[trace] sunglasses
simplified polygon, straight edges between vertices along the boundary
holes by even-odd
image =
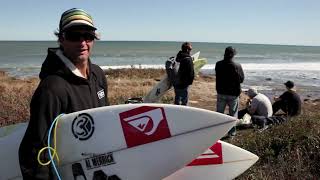
[[[66,32],[63,34],[65,39],[72,42],[78,42],[82,40],[87,41],[85,42],[90,42],[94,40],[97,37],[93,34],[88,32],[81,33],[83,32],[75,32],[69,31],[71,32]]]

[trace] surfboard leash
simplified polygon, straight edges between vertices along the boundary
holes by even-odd
[[[49,130],[48,133],[48,138],[47,143],[48,141],[48,146],[41,149],[38,153],[37,159],[39,164],[43,166],[46,166],[52,163],[52,166],[59,180],[61,180],[60,174],[59,173],[56,167],[56,165],[54,161],[54,158],[55,156],[59,164],[59,157],[57,152],[56,141],[56,131],[58,123],[60,119],[64,114],[61,114],[56,117],[51,125]],[[40,158],[41,152],[42,154],[44,150],[47,150],[48,148],[49,160],[48,162],[42,162]],[[54,147],[51,147],[51,143],[50,143],[52,131],[54,128]],[[52,154],[51,155],[51,150],[54,153]]]

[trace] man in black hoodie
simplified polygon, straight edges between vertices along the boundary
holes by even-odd
[[[225,49],[224,59],[217,62],[215,66],[216,78],[217,101],[217,112],[224,113],[227,104],[229,107],[229,115],[238,118],[239,97],[241,90],[241,84],[244,80],[244,75],[243,70],[240,64],[233,61],[234,56],[236,55],[236,50],[230,46]],[[232,137],[236,135],[236,130],[234,126],[227,134]]]
[[[58,48],[49,48],[47,57],[43,63],[39,77],[41,81],[39,85],[35,91],[30,104],[30,119],[29,124],[19,149],[19,158],[21,171],[24,179],[57,179],[50,166],[41,166],[37,161],[37,155],[40,149],[47,146],[48,131],[53,121],[59,114],[66,113],[70,113],[82,110],[108,105],[107,94],[107,82],[103,71],[99,66],[92,64],[89,57],[91,53],[94,42],[98,38],[96,34],[96,30],[91,17],[88,13],[80,9],[74,8],[64,12],[61,16],[59,27],[59,31],[56,33],[60,47]],[[47,153],[43,153],[41,159],[44,162],[48,161]]]
[[[187,105],[188,101],[188,90],[189,86],[193,83],[194,77],[194,71],[193,60],[191,56],[190,55],[191,49],[192,51],[192,46],[190,42],[184,42],[181,47],[181,51],[179,51],[176,57],[176,61],[179,63],[179,67],[177,76],[177,81],[173,84],[175,93],[175,102],[173,102],[177,105]]]
[[[286,91],[279,97],[275,97],[274,99],[275,101],[273,105],[273,112],[274,114],[278,112],[281,109],[285,114],[286,112],[287,117],[291,117],[300,115],[301,113],[301,104],[302,104],[300,96],[297,93],[294,88],[294,82],[290,81],[287,81],[287,82],[283,84],[286,86],[287,91]]]

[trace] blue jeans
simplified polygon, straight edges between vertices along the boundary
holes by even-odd
[[[217,112],[222,113],[224,113],[226,107],[228,104],[229,110],[229,115],[234,117],[237,118],[238,118],[239,99],[239,96],[235,96],[219,94],[217,96]],[[229,135],[234,136],[236,133],[236,127],[234,126],[228,133]]]
[[[174,88],[175,95],[175,99],[174,104],[179,105],[187,105],[188,101],[188,87],[183,89]]]

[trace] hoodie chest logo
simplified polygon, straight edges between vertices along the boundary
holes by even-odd
[[[97,94],[99,99],[101,99],[105,97],[105,94],[103,89],[97,92]]]

